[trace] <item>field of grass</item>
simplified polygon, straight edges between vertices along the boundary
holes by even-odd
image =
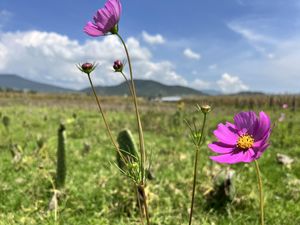
[[[127,224],[140,224],[139,215],[133,185],[115,168],[116,153],[109,139],[92,97],[36,96],[20,96],[1,96],[0,101],[2,106],[0,110],[1,120],[8,115],[10,122],[8,129],[0,123],[0,224],[64,224],[68,225]],[[141,102],[142,108],[141,116],[145,134],[146,149],[151,160],[151,170],[155,178],[148,181],[147,186],[151,224],[187,224],[191,195],[193,175],[194,147],[189,137],[189,131],[183,120],[196,120],[198,124],[202,124],[202,114],[193,109],[196,101],[200,104],[204,101],[211,103],[214,108],[208,117],[206,144],[215,140],[212,133],[218,123],[233,120],[234,114],[243,110],[248,112],[250,107],[257,112],[262,110],[269,114],[274,125],[271,137],[271,145],[259,160],[262,175],[265,198],[265,216],[266,224],[279,225],[300,225],[300,114],[299,110],[282,109],[279,104],[270,107],[269,101],[265,104],[256,104],[257,97],[245,104],[240,103],[228,96],[225,100],[210,97],[187,101],[183,109],[179,111],[175,103],[161,103]],[[258,191],[254,164],[223,165],[212,162],[207,156],[214,154],[204,144],[200,152],[200,157],[193,224],[237,225],[259,224],[259,210]],[[67,136],[66,151],[67,174],[65,188],[59,199],[56,222],[54,211],[49,211],[49,203],[53,194],[53,181],[56,169],[57,131],[61,122],[65,123]],[[134,114],[126,99],[105,100],[105,110],[115,138],[122,128],[129,128],[138,140]],[[219,200],[209,198],[209,192],[213,189],[214,177],[221,172],[230,168],[235,171],[233,179],[234,189],[234,199],[223,207],[216,207],[210,202]],[[276,153],[286,154],[295,160],[290,166],[280,165],[276,159]],[[281,113],[286,113],[285,121],[278,122]],[[20,156],[12,157],[12,150]]]

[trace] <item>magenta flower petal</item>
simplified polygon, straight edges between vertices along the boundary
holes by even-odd
[[[109,0],[105,6],[105,7],[109,12],[110,10],[111,16],[112,14],[115,20],[115,23],[118,23],[120,18],[120,16],[122,9],[120,2],[121,1]]]
[[[270,130],[271,128],[271,123],[270,119],[264,112],[260,112],[259,117],[259,124],[257,130],[257,132],[255,134],[255,138],[258,140],[262,139]]]
[[[251,111],[249,112],[242,112],[234,116],[234,121],[237,129],[241,130],[245,129],[249,132],[248,133],[252,134],[255,128],[257,127],[258,123],[257,117],[255,113]]]
[[[255,159],[259,159],[264,152],[269,146],[269,143],[265,143],[265,144],[261,146],[256,148],[257,147],[253,147],[254,153],[255,153],[254,157]]]
[[[219,155],[217,156],[211,156],[210,158],[214,161],[219,162],[217,163],[222,163],[233,164],[241,162],[246,158],[248,158],[248,155],[244,156],[246,155],[242,152],[238,152],[240,153],[234,154],[232,153]]]
[[[236,126],[233,124],[229,122],[225,122],[227,123],[225,124],[227,128],[228,127],[229,128],[236,133]]]
[[[248,163],[253,161],[256,154],[253,149],[249,149],[249,150],[245,152],[241,151],[237,153],[232,153],[215,156],[211,156],[210,158],[214,161],[219,162],[217,163],[222,163],[233,164],[243,162]]]
[[[220,123],[218,126],[218,127],[214,132],[214,134],[217,138],[220,141],[230,145],[235,145],[236,142],[238,137],[238,134],[233,132],[230,128],[225,125]]]
[[[87,23],[89,24],[84,27],[84,32],[91,36],[100,36],[104,35],[109,32],[113,32],[113,31],[117,25],[120,19],[122,8],[121,4],[119,0],[109,0],[105,3],[104,7],[98,10],[93,18],[95,22],[89,22]],[[96,31],[94,30],[98,30],[98,32]]]
[[[250,111],[251,112],[241,112],[234,116],[234,125],[228,122],[224,125],[220,123],[217,128],[214,132],[214,134],[219,141],[209,144],[208,147],[214,152],[220,155],[209,157],[213,160],[220,163],[226,163],[231,164],[243,162],[248,163],[261,157],[262,153],[266,150],[269,145],[268,141],[271,133],[271,122],[268,116],[264,112],[260,112],[259,119],[255,113]]]
[[[214,142],[208,145],[208,147],[213,151],[217,153],[221,153],[224,154],[232,152],[235,149],[235,145],[228,145],[221,142]]]
[[[104,35],[104,33],[98,29],[96,25],[95,26],[92,22],[88,22],[84,28],[84,32],[91,36],[95,36],[93,37]]]

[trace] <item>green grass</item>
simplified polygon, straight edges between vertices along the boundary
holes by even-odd
[[[52,107],[36,106],[28,107],[16,104],[1,108],[1,114],[10,116],[11,124],[8,130],[0,123],[0,224],[80,224],[84,225],[107,224],[140,224],[133,185],[112,165],[116,158],[115,150],[111,144],[99,114],[94,110],[76,107],[50,106]],[[171,106],[169,110],[144,110],[142,116],[145,133],[146,150],[152,155],[151,165],[155,179],[148,182],[147,189],[151,224],[187,224],[191,197],[194,149],[189,137],[189,132],[182,119],[195,118],[201,125],[202,115],[192,111],[194,106],[186,106],[182,115],[176,114],[176,107]],[[287,112],[287,119],[282,123],[277,122],[282,109],[272,110],[260,108],[270,115],[275,126],[271,138],[271,145],[259,161],[262,173],[265,197],[266,224],[279,225],[286,225],[300,224],[300,135],[300,113]],[[224,208],[219,210],[210,207],[204,194],[212,185],[211,175],[229,167],[211,162],[208,157],[213,153],[203,144],[200,155],[199,173],[194,211],[194,224],[213,224],[220,225],[259,224],[258,193],[254,164],[239,164],[231,166],[236,172],[234,179],[236,191],[234,200]],[[67,175],[64,193],[59,202],[58,218],[56,223],[54,213],[47,210],[53,191],[51,182],[55,178],[57,138],[57,130],[61,121],[65,121],[67,134],[66,151]],[[127,109],[123,111],[109,111],[107,114],[115,137],[124,128],[130,128],[138,141],[134,114]],[[240,111],[232,107],[217,107],[208,115],[207,144],[215,139],[211,133],[219,122],[232,121],[233,114]],[[286,154],[295,159],[290,169],[276,163],[276,153]],[[11,143],[18,145],[22,152],[22,161],[13,163],[10,148]],[[90,153],[83,154],[84,143],[90,144]],[[37,141],[42,138],[45,144],[38,150]]]

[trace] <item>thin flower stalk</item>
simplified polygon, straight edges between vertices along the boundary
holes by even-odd
[[[197,174],[198,162],[200,146],[201,146],[204,134],[204,130],[206,122],[207,114],[208,113],[203,113],[204,115],[202,126],[201,130],[200,137],[198,136],[199,132],[198,132],[196,127],[194,123],[194,131],[196,132],[193,132],[193,129],[190,127],[192,134],[194,139],[195,151],[194,171],[193,182],[193,186],[191,204],[189,218],[189,225],[193,224],[192,223],[193,213],[195,194],[196,184],[197,178]],[[194,137],[195,136],[196,134],[196,137]]]
[[[132,96],[133,98],[134,94],[131,84],[127,78],[123,71],[121,73],[126,82]]]
[[[90,75],[90,73],[87,73],[90,84],[94,95],[100,112],[103,120],[106,127],[106,129],[111,140],[111,141],[119,155],[120,155],[124,163],[126,163],[127,160],[124,157],[119,148],[112,135],[112,133],[107,121],[105,114],[100,103],[100,101],[97,95],[92,81]]]
[[[130,75],[131,87],[132,89],[133,99],[135,110],[137,123],[138,127],[140,151],[141,159],[141,166],[142,172],[141,170],[142,176],[142,183],[144,186],[145,182],[145,149],[143,131],[140,116],[138,108],[137,99],[134,81],[133,78],[133,74],[131,62],[128,50],[126,45],[124,41],[121,36],[117,33],[116,34],[120,40],[124,48],[126,55],[128,63]]]
[[[258,185],[260,202],[260,224],[263,225],[264,225],[264,204],[263,193],[262,182],[261,175],[258,162],[257,160],[253,161],[255,162],[256,173],[257,175]]]
[[[144,139],[142,126],[139,111],[138,109],[137,98],[134,81],[133,79],[133,75],[131,62],[128,50],[126,45],[124,41],[121,36],[117,33],[116,34],[120,40],[121,41],[126,53],[129,68],[130,76],[130,83],[123,72],[121,72],[122,75],[126,81],[129,87],[132,96],[135,109],[136,117],[138,128],[139,139],[140,151],[140,160],[141,176],[142,178],[141,183],[139,186],[139,188],[142,193],[143,200],[143,204],[148,225],[150,224],[150,222],[148,210],[147,199],[144,186],[145,184],[145,152]]]

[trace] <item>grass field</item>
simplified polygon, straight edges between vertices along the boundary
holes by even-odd
[[[1,120],[7,115],[11,121],[7,129],[0,123],[0,224],[63,224],[70,225],[81,224],[85,225],[108,224],[140,224],[138,211],[133,186],[117,169],[113,164],[116,156],[92,97],[88,96],[55,96],[11,94],[6,95],[2,94],[0,98],[1,106]],[[248,103],[238,102],[236,97],[218,97],[204,97],[199,99],[187,100],[183,109],[178,111],[176,103],[163,103],[140,101],[142,120],[145,133],[146,150],[151,157],[151,170],[155,178],[148,181],[147,186],[151,224],[187,224],[191,197],[194,154],[194,148],[189,137],[189,131],[183,120],[195,118],[198,123],[202,124],[202,114],[194,110],[195,103],[209,102],[214,108],[208,116],[207,134],[206,143],[215,140],[212,133],[219,122],[232,121],[234,114],[243,110],[248,111],[252,108],[257,112],[262,110],[269,114],[274,126],[271,138],[271,145],[263,155],[259,161],[262,174],[265,197],[266,224],[279,225],[300,225],[300,114],[299,110],[282,109],[280,104],[283,98],[271,106],[269,99],[263,104],[258,103],[259,97],[244,97]],[[212,162],[207,156],[214,154],[204,144],[200,151],[199,176],[196,192],[196,201],[194,211],[194,224],[237,225],[259,224],[258,193],[254,164],[238,164],[230,166],[235,172],[233,179],[235,190],[233,200],[223,207],[213,207],[207,193],[213,188],[214,176],[224,170],[228,170],[229,166]],[[67,136],[66,149],[67,175],[65,189],[59,199],[58,215],[55,222],[55,212],[47,210],[53,193],[52,184],[56,169],[57,130],[61,121],[65,123]],[[124,128],[130,128],[137,140],[137,132],[133,110],[128,104],[128,99],[120,98],[104,100],[105,108],[114,136]],[[276,153],[286,154],[295,160],[290,167],[279,164],[276,159]],[[19,153],[21,157],[13,159],[11,149]],[[282,112],[286,114],[285,121],[277,122]]]

